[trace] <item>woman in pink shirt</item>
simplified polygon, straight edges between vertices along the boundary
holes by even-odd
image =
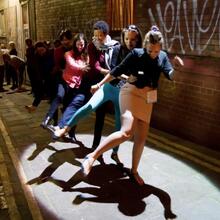
[[[46,120],[50,121],[52,119],[55,112],[61,103],[63,103],[64,111],[62,119],[59,123],[62,123],[62,120],[69,120],[68,115],[72,115],[77,109],[83,105],[85,100],[87,91],[83,88],[82,84],[82,80],[83,74],[89,70],[88,61],[88,57],[86,51],[86,45],[87,43],[85,39],[84,34],[80,33],[74,37],[73,44],[73,49],[65,53],[65,62],[66,60],[65,68],[63,72],[62,79],[61,83],[58,85],[58,89],[57,94],[55,98],[52,102],[49,109],[48,113],[46,115]],[[45,128],[47,127],[42,127]]]

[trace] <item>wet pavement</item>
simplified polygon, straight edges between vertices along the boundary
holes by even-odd
[[[151,130],[139,167],[139,173],[144,179],[146,184],[141,187],[131,181],[127,174],[131,164],[132,142],[128,141],[120,145],[119,156],[124,165],[124,169],[118,167],[110,157],[111,151],[104,153],[104,159],[107,165],[101,165],[97,161],[87,179],[82,176],[80,170],[80,165],[85,155],[90,152],[93,139],[94,114],[80,122],[77,128],[77,143],[72,143],[67,140],[57,141],[52,140],[49,132],[39,126],[49,106],[45,99],[34,113],[27,113],[24,106],[32,103],[32,97],[28,91],[17,93],[9,92],[1,93],[0,106],[0,168],[1,172],[0,179],[0,220],[31,219],[58,220],[121,220],[125,219],[152,220],[174,219],[187,220],[218,220],[220,216],[220,153],[154,129]],[[103,138],[114,130],[114,120],[112,115],[108,115],[105,122]]]

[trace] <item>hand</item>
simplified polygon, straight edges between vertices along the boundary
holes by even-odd
[[[133,82],[137,81],[137,77],[133,75],[130,75],[127,80],[129,83],[135,83]]]
[[[173,62],[174,69],[179,69],[179,68],[184,66],[184,62],[183,61],[179,56],[175,56]]]
[[[93,94],[100,88],[99,84],[98,83],[96,84],[91,86],[90,92]]]
[[[84,72],[88,72],[90,69],[89,64],[86,65],[81,68],[81,70]]]
[[[107,75],[110,71],[107,69],[101,68],[101,71],[100,71],[103,75]]]

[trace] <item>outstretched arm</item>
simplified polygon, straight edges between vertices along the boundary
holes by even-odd
[[[184,65],[184,63],[182,59],[178,56],[175,56],[173,60],[173,70],[171,74],[169,75],[172,80],[174,80],[175,73],[181,69]]]
[[[109,82],[116,77],[122,76],[123,78],[127,79],[128,77],[124,74],[121,73],[127,73],[128,70],[130,66],[130,63],[134,63],[132,62],[131,62],[133,58],[133,54],[130,52],[121,63],[110,71],[109,72],[104,78],[102,81],[91,87],[91,92],[93,93],[97,91],[103,84]]]
[[[108,73],[100,82],[92,86],[91,87],[91,93],[94,93],[95,92],[104,84],[111,81],[114,77]]]

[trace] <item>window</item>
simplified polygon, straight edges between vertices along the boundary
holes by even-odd
[[[110,19],[109,23],[112,31],[116,31],[120,30],[126,26],[130,24],[133,24],[133,4],[133,0],[109,0],[108,7],[109,13],[110,15]]]

